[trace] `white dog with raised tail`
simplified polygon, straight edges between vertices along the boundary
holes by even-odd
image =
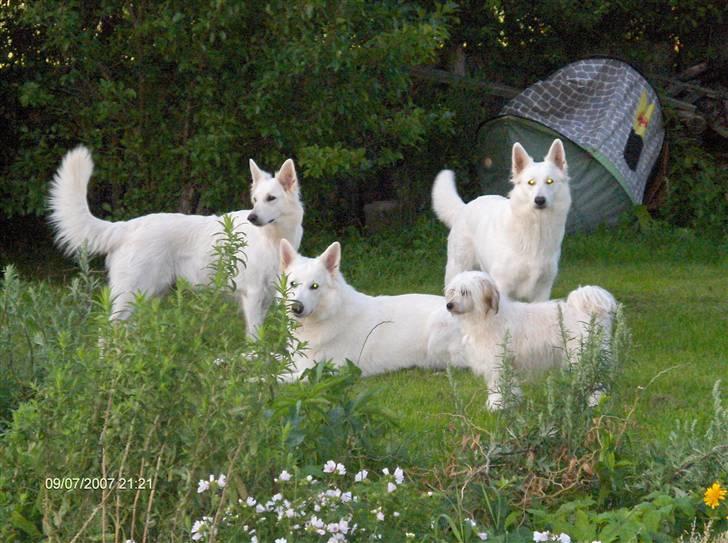
[[[495,195],[482,196],[465,205],[456,190],[453,171],[443,170],[436,178],[432,191],[433,207],[440,220],[451,229],[448,239],[448,251],[445,281],[447,285],[459,272],[478,269],[489,273],[502,291],[512,298],[527,301],[548,301],[557,272],[566,221],[571,202],[564,146],[558,138],[552,144],[543,162],[535,163],[518,142],[512,148],[512,189],[508,198]]]
[[[293,380],[318,361],[331,360],[336,364],[342,364],[348,359],[357,365],[365,376],[409,367],[444,368],[449,364],[462,365],[464,361],[461,352],[462,347],[457,322],[446,310],[444,296],[410,294],[391,296],[370,296],[357,291],[347,283],[340,272],[341,246],[335,241],[317,258],[308,258],[301,255],[285,240],[280,241],[280,271],[286,274],[289,288],[288,307],[300,326],[294,332],[297,339],[307,344],[307,350],[294,360],[296,370],[284,380]]]
[[[566,348],[573,352],[588,333],[593,318],[595,326],[601,328],[604,340],[604,347],[608,347],[614,315],[617,309],[617,302],[609,292],[597,286],[585,286],[572,291],[565,300],[529,303],[514,301],[500,291],[490,275],[484,272],[469,271],[460,273],[452,279],[446,288],[446,307],[460,322],[467,364],[477,374],[485,378],[488,385],[488,406],[492,409],[500,407],[501,397],[497,391],[505,345],[513,358],[513,363],[516,368],[524,370],[542,369],[558,365],[565,360],[564,338],[559,320],[560,312],[567,340]]]
[[[110,222],[93,217],[87,203],[87,186],[93,172],[93,163],[89,150],[81,146],[69,152],[64,158],[53,180],[50,192],[50,221],[55,230],[57,243],[69,254],[77,253],[84,245],[91,254],[105,254],[111,293],[113,298],[112,319],[127,319],[131,314],[136,293],[152,296],[163,295],[180,277],[195,285],[207,284],[210,280],[214,258],[213,246],[219,242],[222,229],[221,216],[205,216],[174,213],[155,213],[124,221]],[[274,177],[262,170],[250,159],[253,209],[230,212],[237,230],[245,234],[247,244],[235,283],[249,334],[253,334],[262,321],[275,293],[278,264],[279,243],[283,238],[297,248],[301,242],[303,210],[300,198],[299,184],[293,161],[288,159]]]

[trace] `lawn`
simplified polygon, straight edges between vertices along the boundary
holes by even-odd
[[[39,535],[38,526],[68,537],[88,531],[99,537],[107,523],[117,527],[114,542],[142,519],[134,511],[145,507],[144,531],[158,522],[160,533],[176,533],[169,541],[187,541],[193,520],[209,512],[210,503],[193,492],[197,479],[228,470],[235,499],[283,489],[275,474],[286,468],[297,477],[322,475],[320,465],[330,457],[345,463],[351,471],[365,467],[379,474],[384,466],[402,465],[414,486],[390,496],[385,475],[369,488],[369,500],[390,512],[403,510],[403,519],[379,525],[371,505],[346,510],[389,541],[401,541],[403,530],[427,535],[429,541],[475,541],[468,519],[474,517],[495,541],[528,542],[534,529],[564,530],[587,540],[626,541],[648,525],[650,533],[681,534],[700,510],[700,523],[714,515],[700,503],[703,487],[726,474],[726,408],[708,443],[700,443],[716,414],[711,395],[716,380],[728,378],[728,294],[726,245],[667,227],[629,225],[566,237],[553,297],[564,296],[579,285],[596,284],[609,289],[623,305],[634,345],[618,370],[604,409],[576,411],[568,403],[574,384],[556,373],[532,378],[524,387],[524,404],[494,415],[485,409],[485,385],[467,371],[429,372],[414,369],[363,379],[324,377],[309,384],[279,385],[270,370],[280,349],[281,312],[272,311],[261,342],[247,346],[236,310],[214,292],[197,294],[182,287],[160,304],[143,304],[129,325],[110,326],[103,309],[109,304],[93,282],[104,280],[99,268],[72,282],[73,264],[57,256],[40,229],[35,252],[16,245],[3,255],[2,263],[16,262],[26,281],[19,288],[5,285],[1,330],[8,380],[0,385],[0,406],[8,432],[0,437],[0,518],[9,519],[2,536]],[[403,231],[368,237],[352,229],[339,237],[343,247],[342,272],[353,287],[370,294],[440,293],[446,254],[446,230],[431,216]],[[107,470],[149,470],[155,464],[157,495],[117,495],[116,513],[104,513],[104,493],[54,493],[37,482],[60,475],[96,475]],[[336,236],[308,229],[301,251],[311,257],[321,252]],[[492,475],[483,469],[486,442],[498,465]],[[671,434],[679,421],[696,422],[688,431]],[[425,489],[435,489],[438,499],[422,502]],[[554,389],[560,407],[549,413]],[[25,359],[36,367],[26,372]],[[7,415],[17,406],[12,423]]]

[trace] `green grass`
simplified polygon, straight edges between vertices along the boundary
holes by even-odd
[[[604,229],[589,235],[566,236],[559,273],[552,297],[561,297],[580,285],[595,284],[610,290],[624,306],[633,337],[631,361],[621,370],[613,393],[626,414],[636,400],[632,432],[635,441],[641,445],[666,437],[674,427],[675,419],[697,419],[703,423],[710,414],[710,392],[716,379],[728,380],[728,252],[724,243],[697,238],[688,231],[658,231],[644,233],[625,227],[613,230]],[[357,235],[343,236],[342,270],[351,285],[369,294],[395,294],[409,292],[441,293],[446,256],[446,230],[434,221],[424,221],[415,229],[394,236],[364,239]],[[455,396],[444,373],[428,373],[418,369],[364,379],[360,387],[379,389],[382,404],[396,414],[401,424],[401,435],[412,455],[425,465],[440,462],[438,445],[448,438],[448,427],[455,419]],[[483,383],[468,372],[458,370],[454,375],[459,395],[467,405],[467,412],[478,425],[490,426],[493,417],[484,410],[485,389]],[[303,252],[310,255],[318,254],[331,240],[314,238],[304,245]],[[535,378],[535,388],[545,380]]]
[[[561,298],[578,285],[595,284],[608,288],[625,307],[634,342],[630,363],[621,370],[613,393],[626,412],[637,399],[633,430],[636,440],[644,443],[665,437],[673,429],[676,418],[705,420],[711,388],[718,377],[728,381],[728,280],[728,251],[725,244],[698,238],[686,231],[658,230],[644,233],[625,227],[611,230],[604,229],[588,235],[566,236],[559,273],[552,295]],[[358,387],[377,390],[380,403],[395,415],[400,425],[400,436],[409,454],[423,464],[432,465],[442,460],[440,444],[448,440],[450,425],[456,421],[456,401],[463,401],[468,415],[479,425],[490,426],[494,417],[484,409],[485,385],[468,371],[453,371],[456,394],[445,373],[434,373],[413,369],[365,379]],[[398,294],[408,292],[441,293],[446,253],[446,229],[433,218],[427,218],[405,231],[368,237],[352,230],[339,237],[343,247],[342,270],[350,284],[368,294]],[[20,262],[21,275],[64,280],[73,264],[62,260],[42,238],[39,253],[17,250],[5,254],[3,260]],[[309,227],[301,251],[311,256],[321,253],[336,237],[332,234],[314,234]],[[544,379],[535,377],[533,386],[537,389]]]

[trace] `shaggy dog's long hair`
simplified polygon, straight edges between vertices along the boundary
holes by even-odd
[[[445,292],[447,309],[460,321],[467,363],[472,370],[486,379],[489,388],[488,405],[492,408],[499,408],[500,400],[497,389],[504,350],[504,345],[513,356],[514,364],[517,368],[528,370],[551,367],[564,361],[564,337],[561,326],[568,337],[566,348],[575,348],[587,333],[593,320],[594,324],[602,329],[605,342],[609,342],[613,317],[618,304],[609,292],[598,286],[585,286],[572,291],[565,300],[557,300],[533,303],[524,303],[511,300],[499,290],[491,276],[485,272],[461,272],[447,285]]]

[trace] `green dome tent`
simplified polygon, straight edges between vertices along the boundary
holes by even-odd
[[[496,117],[482,124],[478,131],[478,174],[484,194],[507,194],[510,190],[511,146],[519,141],[535,160],[541,160],[556,137],[564,142],[571,181],[572,206],[567,223],[567,231],[590,230],[600,223],[614,223],[621,213],[642,201],[646,184],[662,148],[664,136],[661,108],[655,92],[640,73],[624,62],[608,58],[593,58],[572,63],[560,69],[546,79],[532,85],[510,101]]]

